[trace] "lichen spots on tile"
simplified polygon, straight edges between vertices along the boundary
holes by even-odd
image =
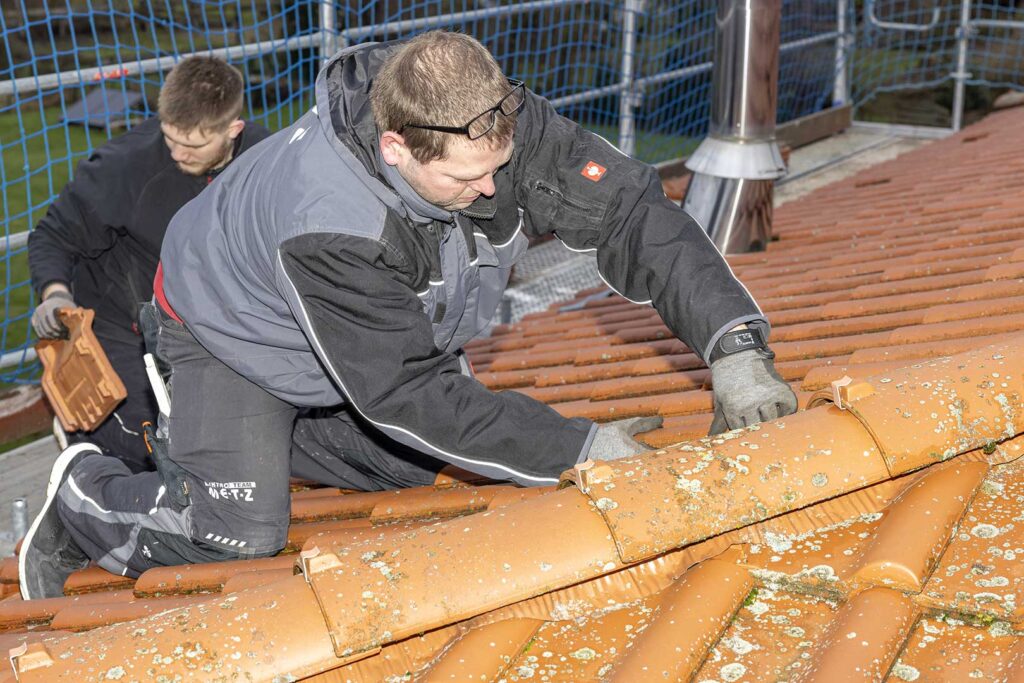
[[[920,672],[915,667],[900,663],[896,663],[893,667],[892,672],[893,676],[903,681],[909,681],[907,682],[917,681],[920,676]]]
[[[680,474],[676,479],[675,488],[688,494],[695,495],[701,492],[702,485],[700,480],[696,479],[688,479]]]
[[[741,655],[745,655],[760,647],[745,640],[738,635],[725,638],[723,638],[721,642],[725,647],[731,650],[736,654]]]
[[[971,534],[976,537],[981,538],[988,539],[996,537],[1000,533],[998,528],[990,524],[977,524],[971,530]]]

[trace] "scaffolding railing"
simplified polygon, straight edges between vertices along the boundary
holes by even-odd
[[[335,2],[322,0],[10,0],[0,12],[0,184],[4,205],[0,258],[5,273],[0,350],[0,382],[34,381],[36,375],[28,317],[34,304],[26,262],[26,237],[78,164],[95,147],[151,114],[165,72],[186,54],[217,54],[241,68],[246,79],[246,116],[276,130],[287,125],[312,106],[312,84],[323,59],[339,49],[367,41],[398,38],[434,28],[458,29],[479,38],[495,55],[505,71],[548,98],[564,114],[616,143],[624,152],[653,163],[686,156],[707,132],[714,32],[715,0],[672,2],[668,0],[417,0]],[[1014,9],[974,0],[866,0],[862,7],[847,0],[783,0],[777,120],[781,123],[842,102],[860,105],[881,91],[950,80],[956,85],[954,110],[961,111],[967,83],[1020,84],[1021,20]],[[963,116],[955,115],[951,125],[958,128]]]

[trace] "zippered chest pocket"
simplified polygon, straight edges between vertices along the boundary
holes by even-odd
[[[568,194],[552,184],[542,179],[536,179],[529,183],[529,198],[531,212],[535,218],[550,222],[549,229],[557,230],[561,228],[572,229],[598,229],[602,224],[607,208],[607,202]]]

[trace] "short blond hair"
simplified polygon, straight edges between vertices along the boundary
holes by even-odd
[[[244,82],[239,70],[218,58],[210,56],[192,56],[184,59],[175,66],[166,79],[160,91],[158,102],[158,111],[160,121],[183,131],[222,131],[242,114]]]
[[[493,56],[479,41],[467,35],[443,31],[432,31],[413,37],[386,60],[371,87],[370,97],[374,117],[379,131],[401,132],[412,155],[420,163],[447,158],[451,145],[459,136],[450,133],[407,127],[411,124],[458,127],[492,107],[510,91],[509,83]],[[516,119],[514,114],[510,116],[498,115],[494,127],[484,136],[469,143],[491,149],[501,149],[511,143]]]

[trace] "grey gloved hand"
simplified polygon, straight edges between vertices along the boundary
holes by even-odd
[[[639,417],[625,419],[599,425],[588,455],[588,459],[595,460],[609,461],[634,456],[648,451],[652,449],[632,438],[639,433],[650,431],[661,427],[663,423],[663,417]]]
[[[714,418],[708,435],[712,435],[789,415],[797,411],[797,396],[774,368],[774,353],[760,349],[751,349],[722,357],[711,364],[712,382],[714,393]]]
[[[42,339],[49,338],[59,338],[66,332],[66,328],[60,320],[57,314],[58,310],[66,308],[74,308],[76,305],[70,293],[63,290],[58,290],[53,292],[36,307],[31,319],[31,324],[37,336]]]

